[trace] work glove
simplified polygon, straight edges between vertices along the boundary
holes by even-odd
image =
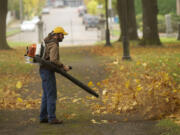
[[[67,65],[64,65],[63,68],[66,72],[72,69],[72,67]]]

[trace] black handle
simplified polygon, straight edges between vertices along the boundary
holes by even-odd
[[[72,69],[72,66],[69,66],[69,69]]]

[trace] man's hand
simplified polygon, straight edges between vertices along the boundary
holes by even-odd
[[[63,67],[65,71],[70,71],[68,70],[72,69],[72,67],[67,65],[64,65]]]

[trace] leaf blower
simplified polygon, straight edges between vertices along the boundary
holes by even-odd
[[[33,63],[33,64],[35,63],[42,64],[50,68],[57,73],[60,74],[71,81],[72,82],[80,87],[87,92],[98,98],[99,96],[98,94],[86,85],[81,82],[72,76],[62,69],[57,67],[55,64],[49,61],[43,59],[45,53],[44,52],[46,51],[44,51],[46,47],[44,42],[41,44],[32,44],[31,46],[27,47],[25,57],[26,63]]]

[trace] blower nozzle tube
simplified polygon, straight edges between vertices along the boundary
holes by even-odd
[[[98,98],[99,96],[97,93],[87,86],[72,76],[63,70],[59,68],[55,65],[49,61],[44,60],[40,57],[39,56],[35,56],[34,59],[35,61],[39,63],[49,67],[54,71],[60,74],[68,79],[72,82],[80,87],[87,92]]]

